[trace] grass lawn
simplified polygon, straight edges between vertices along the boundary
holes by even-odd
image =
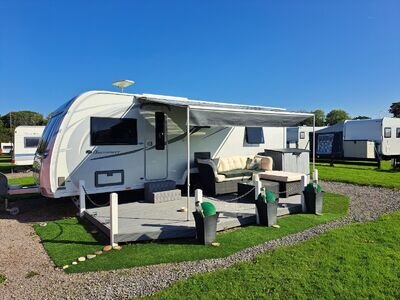
[[[400,299],[400,212],[383,216],[379,220],[364,224],[351,225],[329,231],[318,237],[297,245],[279,248],[273,251],[259,255],[256,261],[249,263],[241,263],[227,269],[206,274],[196,275],[186,280],[177,283],[151,298],[160,299],[266,299],[381,299]]]
[[[217,247],[199,245],[186,241],[174,241],[139,243],[126,245],[119,251],[111,251],[103,254],[91,260],[71,266],[65,271],[70,272],[79,272],[107,270],[163,263],[196,260],[208,258],[224,257],[243,249],[252,246],[315,226],[342,217],[347,214],[349,201],[346,197],[340,195],[326,193],[324,207],[324,214],[320,216],[308,214],[299,214],[282,217],[278,219],[278,224],[282,227],[278,229],[257,226],[250,226],[224,232],[218,233],[216,238],[221,245]],[[69,264],[78,257],[91,253],[102,248],[102,244],[94,238],[76,218],[70,218],[48,223],[46,227],[35,226],[35,230],[41,238],[45,249],[56,265],[61,266]]]
[[[11,156],[9,155],[0,155],[0,164],[5,163],[10,163],[11,161]]]
[[[0,160],[0,172],[3,173],[11,173],[11,169],[14,167],[14,163],[13,165],[8,159],[7,161],[3,159],[3,160],[4,161]]]
[[[8,181],[10,185],[23,185],[25,186],[30,185],[34,185],[35,183],[34,178],[31,176],[27,177],[25,177],[9,179]]]
[[[319,171],[319,177],[321,180],[334,181],[357,184],[360,185],[376,186],[380,187],[400,189],[400,171],[391,170],[390,161],[382,161],[382,168],[378,170],[376,166],[340,164],[336,164],[332,167],[326,163],[317,163],[316,167]]]

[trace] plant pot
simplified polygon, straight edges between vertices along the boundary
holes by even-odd
[[[196,238],[200,244],[207,245],[213,243],[216,239],[217,221],[219,216],[219,212],[218,212],[214,215],[205,217],[201,214],[196,211],[193,214],[195,220],[196,232]]]
[[[305,191],[303,192],[305,199],[306,211],[310,213],[316,214],[320,214],[322,213],[323,203],[323,192],[319,192],[311,191],[313,192]]]
[[[256,201],[256,205],[259,218],[259,224],[262,225],[270,227],[271,226],[277,224],[277,215],[278,201],[270,202],[267,203],[263,201]]]

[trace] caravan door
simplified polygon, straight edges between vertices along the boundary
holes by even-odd
[[[144,149],[145,157],[144,161],[145,163],[145,180],[155,180],[166,179],[168,176],[168,155],[167,130],[166,118],[164,112],[146,112],[146,119],[148,120],[147,133],[145,137],[145,145]]]

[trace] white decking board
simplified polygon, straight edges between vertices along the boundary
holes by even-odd
[[[116,237],[116,242],[122,242],[141,241],[162,239],[193,238],[195,235],[195,225],[192,213],[194,209],[194,199],[192,196],[189,204],[189,221],[187,221],[187,212],[177,212],[181,207],[186,207],[186,197],[183,197],[179,200],[161,203],[156,203],[134,202],[119,205],[118,215],[119,231]],[[244,203],[228,202],[212,198],[210,199],[205,197],[204,201],[209,201],[214,203],[220,213],[217,230],[219,231],[248,224],[255,223],[255,205],[252,203]],[[94,208],[86,209],[85,214],[86,218],[94,224],[108,236],[109,234],[110,209],[108,205],[107,207]],[[279,204],[285,203],[288,207],[278,207],[278,216],[286,215],[292,213],[301,212],[300,196],[293,196],[288,198],[281,198]]]

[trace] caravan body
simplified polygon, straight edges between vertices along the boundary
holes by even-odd
[[[138,99],[145,96],[101,91],[91,91],[83,94],[69,101],[52,114],[39,145],[35,159],[34,170],[43,195],[54,198],[79,195],[79,181],[83,180],[87,193],[101,193],[139,189],[143,188],[145,182],[168,179],[173,180],[179,185],[183,185],[186,180],[187,153],[186,130],[187,110],[183,107],[160,105],[156,103],[141,103]],[[248,130],[244,127],[226,127],[190,126],[190,144],[191,172],[195,172],[194,157],[196,152],[210,153],[211,157],[242,155],[253,155],[267,148],[284,148],[286,139],[286,129],[282,127],[265,127],[259,130]],[[151,95],[153,97],[160,97],[164,100],[173,100],[192,101],[185,98]]]
[[[43,126],[17,126],[14,132],[14,142],[13,161],[15,165],[24,166],[29,166],[33,164],[33,162],[36,150],[45,127]]]
[[[386,117],[381,119],[355,120],[347,121],[345,124],[343,134],[344,141],[369,141],[377,143],[377,150],[383,158],[387,158],[400,156],[400,118],[390,118]]]
[[[0,154],[10,154],[12,152],[13,148],[13,143],[1,143],[1,149]]]
[[[286,137],[287,135],[287,148],[294,148],[303,149],[311,151],[312,140],[312,136],[314,129],[314,127],[310,126],[300,126],[298,127],[288,127]],[[315,131],[317,131],[327,127],[315,127]]]
[[[355,120],[351,120],[340,123],[334,125],[318,131],[316,135],[316,153],[319,158],[333,158],[356,159],[368,159],[372,160],[381,159],[388,159],[400,157],[400,118],[383,118],[381,119]]]

